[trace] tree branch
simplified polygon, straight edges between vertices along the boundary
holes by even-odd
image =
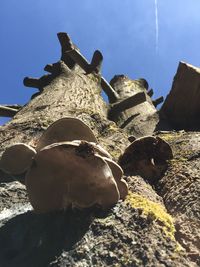
[[[8,106],[0,105],[0,116],[3,117],[13,117],[19,110],[19,108],[12,108]]]
[[[146,93],[151,97],[152,97],[154,93],[153,89],[151,89]]]
[[[63,51],[64,52],[68,50],[74,49],[74,46],[70,38],[70,37],[67,33],[63,32],[59,32],[57,35]]]
[[[89,71],[90,67],[90,65],[86,59],[80,52],[75,49],[71,50],[66,52],[86,73]],[[109,99],[109,102],[116,102],[118,98],[118,95],[109,83],[102,77],[101,78],[101,84],[102,88],[105,92],[107,95]]]
[[[18,110],[20,110],[23,106],[18,104],[14,104],[10,105],[5,104],[3,105],[2,106],[15,109]]]
[[[29,77],[25,77],[23,81],[24,86],[29,87],[38,88],[39,90],[40,86],[40,79],[36,78]]]
[[[51,74],[46,74],[48,75],[43,75],[42,77],[38,79],[38,78],[25,77],[23,82],[24,84],[24,86],[29,87],[33,87],[39,89],[39,91],[42,91],[44,86],[48,85],[51,81],[53,77],[52,76]]]
[[[68,34],[63,32],[61,32],[57,34],[62,50],[62,55],[61,60],[63,60],[69,67],[73,64],[77,63],[86,73],[90,73],[91,71],[91,67],[93,64],[93,67],[96,66],[96,69],[100,68],[103,58],[99,51],[95,51],[92,61],[91,66],[85,57],[77,50],[75,46],[72,42]],[[102,77],[101,78],[101,85],[103,90],[104,90],[108,97],[110,102],[116,102],[118,98],[118,95],[108,82]],[[71,59],[71,61],[68,60]]]
[[[164,101],[164,99],[162,95],[161,97],[160,97],[155,100],[153,100],[153,105],[156,107]]]
[[[76,47],[75,46],[72,42],[68,34],[63,32],[61,32],[57,34],[61,47],[62,51],[61,49],[61,60],[65,62],[65,63],[69,68],[73,68],[75,65],[75,61],[71,58],[69,56],[66,52],[67,51],[72,50]]]
[[[54,68],[53,64],[47,64],[44,68],[44,70],[52,74],[53,73],[55,68]]]
[[[115,116],[117,114],[128,109],[133,107],[146,101],[146,96],[144,92],[141,92],[123,100],[112,105],[110,109],[109,116],[111,118]]]
[[[96,50],[93,55],[91,62],[91,64],[89,64],[88,68],[89,68],[88,72],[85,74],[88,74],[94,72],[98,74],[100,74],[101,70],[101,68],[103,60],[103,56],[100,51]]]

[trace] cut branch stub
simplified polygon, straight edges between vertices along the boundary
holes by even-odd
[[[24,86],[29,87],[38,88],[39,90],[41,86],[40,79],[36,78],[29,77],[25,77],[23,82],[24,84]]]
[[[116,117],[119,113],[125,111],[125,110],[133,107],[142,103],[146,101],[146,96],[144,92],[140,92],[134,95],[114,104],[111,104],[110,109],[108,116],[111,120]]]
[[[16,115],[16,114],[19,110],[19,108],[13,108],[8,106],[0,105],[0,116],[3,117],[12,117]]]
[[[151,97],[152,97],[154,93],[153,89],[151,89],[146,93]]]
[[[96,204],[106,209],[117,203],[120,196],[116,183],[111,170],[105,160],[100,156],[93,153],[91,149],[84,145],[85,153],[80,153],[84,149],[76,145],[74,147],[73,142],[66,144],[54,144],[46,147],[38,152],[34,159],[34,163],[26,175],[26,185],[30,201],[36,212],[40,213],[64,209],[70,207],[85,208],[90,207]]]
[[[59,62],[51,64],[47,64],[44,68],[44,70],[52,74],[59,74],[61,71],[61,63],[59,60]]]
[[[83,55],[78,51],[75,49],[71,49],[73,50],[67,51],[67,53],[74,61],[75,62],[87,73],[90,71],[90,65]],[[118,95],[109,83],[102,77],[101,78],[101,85],[103,90],[104,90],[108,97],[110,102],[114,102],[118,99]]]
[[[86,59],[80,52],[75,49],[70,49],[72,50],[67,50],[65,51],[65,55],[69,57],[77,64],[86,72],[89,70],[89,66],[90,66],[88,61]]]
[[[94,72],[98,74],[102,73],[101,72],[101,68],[103,60],[103,56],[100,51],[96,50],[93,55],[91,62],[91,65],[90,63],[89,68],[87,72],[85,73],[88,74]]]
[[[37,78],[25,77],[23,82],[25,87],[31,87],[39,89],[39,91],[42,91],[44,86],[48,85],[52,80],[53,78],[53,76],[49,74],[45,75],[44,74],[41,78]]]
[[[75,46],[71,41],[70,36],[65,33],[58,33],[58,37],[62,48],[62,55],[61,59],[71,68],[74,67],[75,63],[79,65],[86,73],[90,72],[90,65],[89,63],[83,55],[77,50]],[[118,95],[109,83],[102,77],[101,78],[101,85],[103,90],[104,90],[108,97],[110,102],[116,102],[117,98],[118,100]],[[100,60],[100,55],[98,51],[98,56]]]
[[[44,68],[44,70],[50,73],[53,73],[54,71],[53,64],[47,64]]]
[[[9,104],[6,104],[2,105],[2,106],[14,109],[19,110],[24,106],[17,104],[11,104],[7,105]]]
[[[61,32],[57,34],[61,47],[61,60],[64,61],[67,66],[71,69],[74,67],[76,62],[68,55],[67,51],[73,50],[75,47],[75,46],[72,42],[68,34],[63,32]]]
[[[50,144],[64,141],[83,140],[90,142],[97,142],[96,138],[90,128],[84,123],[80,120],[76,118],[73,118],[69,117],[67,118],[63,118],[58,120],[48,127],[48,128],[41,137],[38,142],[36,149],[37,151]]]
[[[27,170],[30,166],[32,162],[32,160],[36,153],[35,149],[34,149],[28,145],[22,143],[18,143],[9,147],[8,147],[2,155],[0,162],[0,169],[9,174],[16,175],[22,174],[27,171]]]
[[[47,75],[43,76],[43,77],[47,76],[45,77],[51,77],[53,78],[62,73],[68,73],[68,75],[71,71],[69,67],[64,63],[65,62],[61,60],[57,62],[52,64],[47,64],[44,68],[44,70],[52,74],[53,75]]]
[[[154,106],[151,99],[147,93],[148,83],[145,79],[141,79],[133,80],[128,77],[124,75],[115,75],[110,82],[114,89],[117,93],[119,97],[115,103],[110,103],[110,109],[108,114],[108,118],[116,123],[119,127],[124,129],[128,134],[133,135],[140,137],[153,134],[156,128],[159,121],[159,117],[158,112]]]
[[[102,72],[101,71],[101,68],[103,60],[103,56],[101,52],[97,50],[96,50],[93,55],[93,57],[91,62],[91,66],[92,70],[98,73]]]
[[[57,35],[63,51],[64,52],[68,50],[70,50],[74,48],[74,46],[69,35],[67,33],[63,32],[59,32]]]
[[[164,101],[164,97],[162,96],[160,97],[155,100],[153,100],[153,105],[156,107]]]
[[[168,165],[167,161],[173,158],[173,154],[171,148],[167,142],[160,138],[151,136],[147,136],[135,140],[131,145],[129,145],[119,159],[119,163],[122,168],[124,172],[130,175],[140,175],[145,178],[149,180],[149,182],[153,182],[161,176],[166,169]]]

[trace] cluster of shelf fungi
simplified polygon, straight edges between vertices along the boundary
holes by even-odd
[[[44,69],[48,74],[38,78],[25,77],[24,82],[25,86],[39,89],[31,98],[30,103],[43,93],[45,89],[60,73],[65,64],[72,70],[77,67],[84,71],[85,75],[93,74],[96,84],[100,86],[108,96],[108,102],[106,106],[106,120],[115,122],[118,127],[119,134],[114,143],[120,143],[122,154],[114,157],[99,145],[94,132],[82,121],[77,118],[62,117],[49,126],[35,143],[31,141],[29,145],[21,143],[12,145],[4,151],[0,161],[0,169],[9,174],[18,175],[26,172],[26,183],[29,199],[36,212],[43,213],[68,207],[87,208],[96,203],[105,208],[117,203],[119,199],[124,200],[128,192],[128,182],[122,176],[130,176],[139,175],[151,184],[158,180],[167,168],[168,161],[173,158],[172,150],[169,144],[161,138],[157,134],[175,130],[199,130],[199,119],[200,111],[199,104],[200,70],[188,64],[180,62],[173,84],[172,89],[161,108],[157,111],[156,107],[163,102],[163,97],[153,100],[153,89],[149,88],[148,82],[144,79],[132,80],[124,75],[115,75],[109,84],[101,74],[103,57],[100,51],[95,51],[90,64],[85,58],[66,33],[59,33],[58,38],[62,47],[61,61],[46,65]],[[87,185],[83,183],[77,183],[74,192],[79,191],[81,196],[73,195],[70,199],[65,198],[64,207],[54,200],[54,195],[58,200],[63,189],[63,183],[57,189],[54,182],[49,186],[50,190],[46,199],[40,189],[46,185],[49,169],[55,170],[57,166],[54,160],[56,154],[64,173],[68,173],[73,160],[78,157],[78,164],[81,168],[82,161],[86,161],[91,168],[89,180],[94,178],[94,174],[98,174],[95,179],[104,180],[105,186],[97,202],[98,186],[93,192],[93,197],[89,194],[82,194],[83,190],[87,191]],[[15,117],[19,111],[23,110],[24,106],[18,105],[0,105],[0,116],[9,117]],[[78,172],[76,168],[68,175],[69,181],[71,176],[77,177],[78,181],[84,180],[85,173]],[[131,143],[123,144],[123,132]],[[33,164],[33,158],[36,163],[42,161],[41,169]],[[99,164],[108,170],[106,175],[104,171],[98,169]],[[14,154],[16,159],[14,166],[10,159]],[[67,159],[71,163],[67,166],[63,158]],[[70,129],[67,133],[63,135],[63,129]],[[107,183],[108,173],[112,181]],[[65,184],[66,175],[62,177]],[[107,136],[103,138],[103,146]],[[94,169],[94,162],[98,164]],[[121,132],[119,128],[126,130]],[[112,184],[112,190],[108,187]],[[47,162],[49,167],[45,168]],[[113,159],[118,160],[117,164]],[[107,195],[105,188],[108,188]],[[71,137],[69,132],[73,133]]]
[[[62,50],[61,57],[61,61],[53,64],[49,64],[45,66],[44,70],[50,73],[39,78],[34,78],[26,77],[24,80],[24,86],[37,88],[38,90],[31,98],[31,100],[41,94],[44,87],[51,83],[55,77],[59,74],[63,65],[59,62],[64,62],[71,69],[78,65],[87,75],[91,73],[97,78],[97,81],[108,97],[107,114],[108,119],[115,122],[120,128],[125,129],[129,136],[128,140],[132,143],[118,159],[120,165],[127,174],[135,175],[139,174],[143,177],[148,177],[149,181],[153,183],[153,179],[157,179],[167,167],[167,160],[172,159],[173,155],[170,147],[165,141],[158,137],[152,137],[153,133],[157,131],[166,131],[176,129],[194,129],[198,124],[198,110],[193,108],[193,113],[186,108],[192,105],[184,106],[185,103],[178,101],[177,106],[175,103],[180,91],[177,80],[179,73],[185,71],[185,76],[199,77],[198,69],[184,63],[180,63],[178,73],[175,78],[172,90],[159,111],[155,108],[164,101],[162,96],[152,101],[153,89],[149,88],[148,82],[144,79],[132,80],[124,75],[115,75],[109,84],[101,74],[101,69],[103,57],[100,51],[95,50],[90,64],[80,52],[76,45],[73,44],[69,36],[65,33],[58,33],[58,38],[60,42]],[[19,105],[0,105],[0,116],[13,117],[24,107]],[[180,115],[179,110],[184,109],[185,114],[189,114],[190,118],[184,120],[176,115],[173,111]],[[11,146],[12,152],[6,151],[12,155],[16,150],[19,154],[18,147]],[[57,142],[64,141],[69,142],[75,139],[62,138],[62,140],[58,139]],[[23,153],[29,148],[22,146],[21,157],[24,157]],[[8,164],[9,168],[5,167],[6,173],[13,167]],[[30,147],[31,155],[32,155],[33,148]],[[142,155],[143,163],[140,158],[140,154]],[[195,72],[195,75],[191,75],[191,72]],[[21,163],[16,161],[19,167]],[[87,139],[81,138],[87,141]]]

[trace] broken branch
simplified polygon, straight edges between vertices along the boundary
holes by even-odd
[[[23,82],[24,84],[24,86],[29,87],[39,88],[38,89],[40,88],[40,79],[37,78],[25,77]]]
[[[101,64],[101,59],[102,56],[102,60],[103,60],[103,56],[101,54],[101,57],[100,56],[99,51],[94,53],[93,59],[92,60],[92,64],[90,65],[86,58],[77,50],[75,45],[72,42],[68,34],[63,32],[61,32],[57,34],[62,50],[62,55],[61,60],[63,60],[70,68],[74,67],[75,63],[77,63],[86,73],[90,73],[91,65],[96,65],[96,68],[99,68]],[[108,82],[102,77],[101,78],[101,85],[108,97],[110,102],[116,102],[118,98],[118,95]],[[97,56],[98,55],[99,60],[95,61]]]
[[[89,71],[90,67],[90,65],[86,59],[80,52],[75,49],[71,50],[66,52],[86,73]],[[109,102],[113,102],[117,101],[118,97],[118,95],[109,83],[102,77],[101,78],[101,85],[103,89],[107,95],[109,99]]]
[[[147,92],[147,96],[148,94],[151,98],[152,97],[154,93],[153,89],[151,89]]]
[[[13,117],[19,110],[19,108],[12,108],[8,106],[0,105],[0,116],[3,117]]]
[[[123,100],[112,105],[109,113],[109,117],[111,118],[117,114],[128,109],[133,107],[146,101],[146,96],[144,92],[140,92],[130,97]]]
[[[89,71],[85,74],[93,73],[91,72],[97,72],[95,73],[100,74],[101,70],[101,68],[103,60],[103,56],[100,51],[96,50],[93,55],[91,62],[91,64],[87,67],[89,67]]]
[[[153,101],[153,105],[156,107],[164,101],[163,95],[162,97],[160,97]]]

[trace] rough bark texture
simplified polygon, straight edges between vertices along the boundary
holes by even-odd
[[[167,209],[175,219],[176,230],[176,237],[181,245],[186,249],[191,260],[196,261],[199,266],[200,264],[200,193],[200,179],[199,175],[200,161],[200,136],[199,132],[189,132],[181,131],[179,132],[171,132],[160,134],[159,136],[168,141],[172,147],[174,152],[174,159],[170,161],[170,166],[168,170],[156,186],[157,190],[162,197]]]
[[[176,76],[174,78],[172,89],[167,97],[165,102],[161,109],[161,114],[163,118],[167,120],[172,124],[174,129],[178,129],[179,130],[183,129],[190,130],[200,130],[200,107],[199,103],[200,99],[200,68],[195,67],[189,64],[184,63],[180,61]]]
[[[111,84],[120,97],[118,99],[115,104],[111,103],[111,104],[108,116],[111,120],[115,121],[119,127],[124,129],[130,134],[136,137],[140,137],[146,135],[151,135],[154,131],[159,121],[159,115],[150,97],[147,93],[148,86],[147,82],[143,79],[137,80],[131,80],[126,76],[122,75],[118,75],[111,80]],[[131,97],[139,93],[143,92],[145,96],[143,100],[139,105],[134,106],[129,106],[128,108],[121,110],[117,113],[115,106],[121,101],[130,99]]]
[[[129,195],[124,202],[120,201],[116,206],[106,212],[93,208],[85,210],[70,210],[42,215],[36,215],[30,206],[27,196],[23,176],[13,177],[0,171],[0,265],[5,267],[20,266],[31,266],[141,266],[197,266],[197,243],[192,233],[193,228],[197,237],[197,226],[199,217],[196,197],[199,191],[197,187],[197,176],[194,169],[183,173],[181,169],[179,177],[175,171],[175,165],[173,160],[168,171],[157,184],[151,185],[140,176],[124,176],[129,185]],[[60,118],[68,116],[80,118],[92,129],[101,145],[108,150],[116,161],[120,155],[129,144],[127,132],[121,129],[113,122],[107,119],[108,108],[101,96],[101,75],[95,73],[87,74],[65,54],[64,46],[62,46],[62,61],[48,67],[52,74],[47,77],[39,79],[40,91],[32,100],[19,111],[12,120],[5,125],[0,127],[0,148],[1,154],[7,146],[20,142],[35,146],[43,131],[53,122]],[[188,148],[194,157],[187,159],[188,168],[195,165],[198,169],[198,155],[193,144],[198,141],[199,133],[185,134],[186,138],[194,140]],[[177,135],[172,144],[175,150],[175,163],[179,153],[180,139]],[[181,190],[180,175],[190,189],[187,198]],[[177,163],[180,169],[185,162],[178,158]],[[184,203],[180,208],[179,199]],[[175,222],[167,210],[174,216]],[[189,221],[193,226],[189,229]],[[175,202],[175,196],[180,198]],[[195,181],[196,188],[192,188]],[[177,232],[174,231],[177,225]],[[156,110],[152,109],[156,115]]]

